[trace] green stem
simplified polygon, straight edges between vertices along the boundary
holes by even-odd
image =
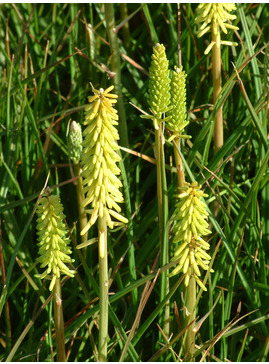
[[[212,49],[213,57],[213,63],[212,67],[213,71],[213,102],[215,106],[216,100],[218,96],[221,91],[222,86],[221,85],[221,52],[220,48],[215,44]],[[215,116],[214,137],[214,150],[216,154],[223,145],[223,124],[222,105],[217,112]],[[218,31],[216,35],[212,31],[212,41],[218,42],[218,38],[220,38],[220,31]]]
[[[64,328],[63,311],[62,306],[61,291],[61,287],[60,278],[56,278],[56,281],[53,289],[53,293],[54,315],[55,319],[56,339],[56,340],[57,362],[65,362],[66,360],[65,350],[64,335]]]
[[[161,267],[167,264],[169,260],[168,230],[168,198],[166,177],[165,170],[164,143],[163,142],[164,138],[162,130],[162,122],[158,122],[159,129],[155,131],[156,154],[157,158],[157,187],[158,207],[159,217],[160,239],[160,255]],[[160,300],[162,301],[169,292],[169,285],[168,270],[165,270],[161,275],[161,285]],[[163,330],[166,336],[169,337],[169,321],[170,313],[169,300],[167,300],[162,325],[163,323]]]
[[[215,44],[212,50],[212,61],[213,83],[213,102],[216,106],[216,101],[218,96],[221,91],[222,86],[221,85],[221,50],[219,45],[219,47]],[[222,105],[217,112],[215,116],[214,133],[214,151],[215,155],[222,147],[223,145],[223,122]],[[219,205],[216,199],[212,203],[211,208],[213,216],[216,217],[219,209]],[[218,30],[216,33],[212,32],[212,41],[219,42],[220,38],[220,32],[218,24]],[[219,162],[220,166],[222,162],[222,158]]]
[[[195,320],[196,316],[195,304],[196,300],[196,284],[194,276],[193,277],[193,273],[190,278],[188,286],[186,290],[187,295],[186,304],[187,310],[189,311],[190,315],[187,321],[187,325],[188,324],[194,320]],[[193,355],[195,352],[195,332],[193,331],[195,322],[187,329],[185,347],[185,352],[190,356],[190,360],[193,361]]]
[[[180,151],[180,138],[178,135],[174,140],[173,148],[174,150],[175,162],[177,171],[178,185],[179,189],[184,186],[185,179],[183,165],[182,160],[178,151],[179,149]]]
[[[195,320],[196,314],[195,301],[196,303],[196,285],[195,278],[191,274],[190,280],[188,286],[186,290],[186,307],[190,314],[189,318],[187,320],[186,325]],[[178,180],[178,184],[179,190],[184,186],[185,179],[184,175],[184,171],[181,157],[180,156],[178,150],[180,150],[180,137],[176,137],[174,141],[174,152],[177,171]],[[194,327],[194,322],[187,330],[186,332],[185,351],[191,359],[191,362],[193,359],[193,355],[195,351],[195,332],[193,331]]]
[[[130,38],[129,21],[125,22],[122,28],[123,36],[123,43],[126,50],[130,50],[131,43]],[[124,21],[128,16],[128,12],[127,3],[120,3],[120,9],[121,21]]]
[[[82,182],[82,177],[81,177],[76,180],[76,185],[77,199],[79,216],[80,230],[81,231],[83,230],[87,223],[87,215],[84,207],[81,207],[81,204],[84,199],[84,196],[82,192],[82,187],[83,189]],[[75,166],[74,164],[74,173],[76,177],[80,175],[80,164],[76,164]],[[81,243],[85,243],[87,240],[87,235],[89,234],[85,234],[80,237],[81,239]],[[84,248],[84,256],[86,256],[86,249],[88,248]]]
[[[120,54],[118,40],[116,33],[114,31],[115,26],[114,11],[114,7],[113,3],[104,3],[105,11],[105,16],[107,28],[108,37],[112,56],[111,58],[112,62],[112,70],[115,74],[112,80],[115,87],[115,92],[118,96],[117,107],[119,114],[119,128],[120,142],[122,146],[127,147],[129,146],[127,125],[125,112],[124,103],[122,92],[121,77],[121,67]]]
[[[98,360],[102,362],[107,361],[107,347],[108,325],[108,266],[107,243],[107,225],[105,217],[98,217],[98,226],[99,248],[99,286],[100,292],[99,296],[100,304],[100,311],[99,334],[99,343]]]
[[[10,317],[9,304],[8,300],[7,300],[4,307],[4,312],[6,327],[6,349],[8,353],[10,352],[11,348],[11,324]],[[0,221],[0,267],[2,278],[2,286],[6,285],[5,284],[6,275],[5,272],[5,264],[3,250],[2,243],[1,224],[1,218]]]

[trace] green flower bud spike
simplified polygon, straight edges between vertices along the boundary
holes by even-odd
[[[210,31],[212,32],[212,40],[206,49],[204,53],[208,54],[214,45],[215,44],[219,48],[221,44],[229,46],[235,45],[236,47],[237,43],[233,42],[221,40],[220,33],[220,27],[224,33],[227,34],[227,29],[237,30],[239,28],[227,22],[228,20],[232,20],[237,19],[235,15],[229,14],[234,10],[236,10],[236,7],[234,3],[202,3],[198,5],[196,10],[197,14],[195,21],[197,24],[201,24],[198,33],[198,38]]]
[[[169,142],[173,140],[173,144],[176,167],[177,168],[178,184],[179,187],[184,187],[185,180],[182,160],[180,154],[180,150],[181,138],[191,138],[190,136],[182,134],[184,129],[189,123],[186,119],[186,75],[184,71],[182,66],[178,67],[175,67],[175,71],[172,72],[171,87],[171,107],[168,113],[168,119],[166,124],[167,128],[172,131],[172,135],[169,139]]]
[[[50,195],[50,189],[48,188],[40,200],[37,209],[37,228],[39,250],[40,257],[36,260],[41,264],[41,268],[46,267],[45,272],[36,276],[42,279],[47,278],[52,278],[49,288],[51,292],[55,284],[56,278],[60,278],[61,273],[74,278],[75,271],[69,269],[66,264],[75,261],[69,256],[72,252],[68,245],[69,245],[70,240],[67,236],[68,232],[63,220],[65,216],[63,213],[63,207],[60,200],[60,197],[56,195]]]
[[[170,117],[167,121],[166,125],[168,129],[172,131],[175,136],[185,137],[190,138],[187,136],[181,135],[182,131],[189,123],[186,119],[186,75],[184,70],[182,66],[180,67],[175,67],[175,71],[172,72],[171,87],[171,109],[167,112]]]
[[[208,228],[208,214],[205,203],[200,198],[209,196],[201,191],[201,186],[194,182],[190,184],[185,182],[186,187],[184,192],[178,196],[180,200],[177,204],[174,216],[174,224],[175,236],[173,242],[175,243],[182,242],[175,251],[175,255],[172,260],[179,260],[178,266],[172,271],[171,276],[175,275],[181,272],[185,274],[184,286],[188,286],[192,270],[196,281],[202,289],[206,291],[206,288],[200,279],[201,273],[199,267],[208,270],[211,257],[206,251],[211,247],[202,237],[211,233],[211,232]]]
[[[149,83],[149,92],[148,101],[150,109],[153,114],[150,118],[152,118],[155,129],[158,130],[160,122],[165,120],[162,120],[162,115],[169,110],[170,98],[170,82],[168,65],[168,61],[166,57],[165,48],[162,44],[157,44],[153,48],[152,60],[151,65],[149,69],[150,78]]]
[[[151,65],[149,69],[149,80],[148,101],[150,110],[153,115],[143,115],[142,118],[148,119],[152,119],[155,130],[155,144],[157,168],[157,188],[158,210],[158,214],[160,233],[160,261],[162,266],[166,265],[169,259],[168,228],[168,200],[165,163],[164,147],[165,141],[163,133],[163,126],[169,117],[163,114],[166,113],[170,110],[170,83],[171,81],[169,75],[168,62],[165,51],[164,45],[158,43],[153,47],[153,51]],[[160,317],[160,321],[159,322],[163,329],[165,335],[169,335],[169,319],[170,315],[169,310],[169,303],[167,300],[164,312]],[[169,290],[169,285],[168,272],[164,271],[161,275],[160,296],[160,300],[163,300]]]
[[[69,156],[71,160],[75,165],[79,163],[82,149],[82,134],[81,127],[76,121],[72,121],[71,123],[70,130],[68,138],[68,148]]]
[[[90,203],[93,209],[85,211],[91,215],[90,220],[81,232],[83,236],[96,221],[98,217],[105,217],[108,226],[112,229],[117,223],[112,221],[112,217],[123,223],[128,223],[128,220],[120,214],[121,209],[118,204],[123,202],[123,196],[119,189],[123,185],[116,176],[120,174],[120,170],[115,164],[121,159],[118,153],[119,147],[117,143],[119,136],[118,132],[114,125],[118,124],[118,118],[117,111],[112,107],[116,103],[117,95],[109,93],[115,86],[111,86],[105,90],[101,89],[97,90],[92,87],[94,95],[88,98],[89,104],[85,110],[85,123],[87,127],[82,134],[84,135],[82,158],[81,162],[82,166],[83,188],[82,193],[86,195],[85,199],[82,203],[82,207],[87,207]]]

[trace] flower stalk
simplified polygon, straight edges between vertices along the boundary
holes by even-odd
[[[176,208],[173,217],[175,235],[172,243],[180,243],[176,249],[175,254],[172,260],[177,262],[177,267],[172,271],[171,276],[181,273],[185,274],[184,282],[187,292],[187,310],[189,315],[187,320],[187,324],[194,320],[196,316],[195,308],[196,296],[196,283],[205,291],[207,290],[200,278],[201,274],[200,269],[208,270],[211,257],[206,251],[211,247],[202,237],[212,233],[208,228],[208,214],[205,203],[200,198],[208,196],[201,191],[201,186],[197,182],[189,183],[185,182],[184,192],[178,195],[179,201],[176,205]],[[194,322],[187,331],[187,335],[185,343],[185,351],[192,356],[195,351],[195,341]]]
[[[53,291],[54,310],[56,337],[57,361],[65,361],[64,327],[61,294],[60,274],[64,274],[70,277],[74,277],[75,271],[69,269],[66,264],[75,261],[70,258],[71,250],[68,246],[70,242],[67,229],[63,221],[65,217],[63,213],[63,208],[59,196],[50,194],[49,186],[39,201],[37,209],[37,231],[39,243],[39,253],[40,257],[36,260],[41,264],[41,268],[46,268],[44,272],[35,276],[42,279],[47,278],[52,279],[48,290]]]
[[[118,129],[121,142],[121,146],[129,148],[128,127],[126,117],[124,97],[122,93],[121,68],[121,57],[119,43],[118,32],[115,21],[114,3],[105,3],[104,6],[107,33],[111,54],[111,67],[112,71],[111,76],[111,80],[115,87],[115,93],[118,97],[117,104],[117,108],[119,116],[119,122]],[[135,248],[132,242],[131,234],[132,228],[130,222],[128,228],[128,238],[129,242],[128,257],[129,268],[133,281],[137,279],[136,271],[134,267],[135,257]],[[127,48],[130,42],[130,38],[128,22],[126,22],[123,26],[121,31],[123,32],[123,41]],[[124,185],[124,194],[126,201],[127,210],[126,211],[128,219],[131,221],[130,200],[129,191]],[[121,17],[126,18],[128,14],[127,4],[122,3],[120,6]],[[128,176],[130,163],[128,154],[124,161],[125,166],[121,163],[121,169],[125,168]],[[131,293],[133,305],[137,305],[137,289],[134,289]]]
[[[178,186],[179,193],[184,193],[185,179],[183,165],[180,153],[180,144],[182,138],[190,138],[190,136],[182,134],[184,129],[189,123],[186,119],[186,75],[181,65],[179,68],[175,66],[175,70],[172,72],[171,89],[171,110],[167,113],[171,116],[167,123],[167,127],[172,133],[173,144],[175,161],[177,170]],[[196,283],[192,269],[191,271],[189,282],[186,291],[186,305],[189,315],[186,324],[188,325],[195,320],[196,316],[195,304],[196,300]],[[193,356],[195,349],[195,342],[194,323],[186,330],[186,340],[185,342],[186,352]]]
[[[213,102],[216,106],[216,101],[220,95],[222,87],[221,70],[221,45],[236,46],[237,42],[226,41],[221,39],[221,29],[225,34],[229,33],[227,29],[237,30],[239,28],[231,24],[232,20],[236,19],[235,15],[230,13],[236,9],[235,3],[223,3],[217,4],[207,3],[203,3],[198,5],[196,12],[197,12],[197,16],[194,21],[199,25],[198,37],[203,36],[206,32],[211,32],[212,36],[212,40],[206,49],[204,53],[207,54],[212,50],[212,62],[213,84]],[[214,153],[216,154],[222,147],[224,142],[223,129],[223,106],[222,104],[216,112],[214,123]],[[212,204],[212,214],[216,217],[219,209],[219,205],[215,199]],[[219,165],[223,162],[220,159]]]
[[[161,267],[167,264],[169,260],[168,229],[168,201],[167,186],[165,168],[164,141],[163,131],[165,121],[169,118],[165,117],[165,113],[169,111],[170,97],[170,82],[168,65],[168,61],[166,57],[165,48],[162,44],[156,44],[153,48],[152,60],[149,72],[149,91],[148,102],[153,115],[143,116],[141,117],[152,119],[155,130],[156,162],[157,162],[157,187],[158,209],[160,236],[160,257]],[[169,292],[169,283],[168,272],[164,271],[161,275],[161,281],[160,300],[162,301]],[[164,333],[169,337],[169,318],[170,314],[169,301],[167,301],[163,317],[161,319],[161,323],[163,326]]]
[[[198,36],[199,37],[210,31],[212,35],[212,40],[206,49],[204,53],[207,54],[212,50],[213,56],[212,60],[213,82],[213,100],[214,106],[221,91],[221,52],[220,45],[237,46],[237,42],[226,41],[221,39],[221,30],[227,35],[227,29],[237,30],[237,27],[228,22],[237,18],[235,15],[229,14],[236,9],[235,3],[225,3],[215,4],[203,3],[198,5],[196,12],[198,13],[195,22],[198,24],[202,23],[199,27]],[[216,154],[219,151],[223,145],[223,124],[222,105],[217,112],[215,117],[214,136],[214,150]]]
[[[100,297],[99,295],[100,303],[100,310],[99,333],[99,340],[98,361],[102,362],[106,361],[107,357],[107,346],[108,324],[108,267],[107,244],[107,224],[105,216],[98,218],[98,229],[99,251],[99,279]]]
[[[117,34],[115,32],[114,3],[104,3],[105,12],[105,16],[108,36],[111,52],[112,70],[113,74],[112,81],[115,87],[115,93],[119,96],[118,105],[118,110],[120,118],[119,127],[119,133],[121,140],[122,146],[129,147],[128,134],[128,129],[126,119],[125,109],[124,104],[122,92],[121,75],[121,63],[120,59],[121,59],[118,40]]]
[[[70,159],[73,163],[74,173],[75,177],[78,177],[76,181],[76,188],[78,208],[79,217],[80,231],[84,229],[87,224],[87,215],[84,207],[81,206],[82,202],[84,199],[84,195],[82,191],[83,188],[82,183],[82,177],[79,178],[81,172],[81,167],[80,163],[82,148],[82,135],[81,126],[77,122],[73,120],[70,126],[70,131],[68,137],[68,150]],[[81,243],[86,245],[87,239],[87,234],[84,234],[81,238]],[[85,256],[87,251],[84,247],[84,254]]]
[[[213,84],[213,103],[215,106],[217,98],[221,91],[222,86],[221,71],[221,52],[220,47],[214,46],[212,52],[212,62]],[[216,154],[219,151],[223,145],[223,121],[222,104],[216,113],[215,117],[214,134],[214,150]],[[217,44],[220,40],[220,33],[217,24],[217,32],[212,32],[212,40]]]
[[[116,164],[121,159],[117,152],[119,148],[117,141],[119,138],[118,130],[114,126],[118,124],[118,116],[116,111],[113,106],[117,101],[117,95],[109,93],[115,86],[105,89],[96,90],[92,85],[93,95],[88,98],[89,104],[85,110],[85,123],[87,126],[83,133],[82,172],[83,194],[86,196],[82,203],[82,207],[86,207],[91,204],[91,209],[85,209],[90,216],[89,221],[81,232],[82,235],[86,234],[92,225],[98,220],[99,269],[99,287],[100,311],[99,334],[99,342],[98,361],[107,361],[108,314],[108,264],[107,241],[107,226],[112,229],[116,226],[128,223],[128,220],[120,214],[121,209],[118,203],[123,202],[123,196],[119,189],[123,185],[118,177],[120,170]],[[114,218],[119,221],[113,221]]]
[[[192,267],[189,283],[186,289],[186,293],[187,297],[186,302],[186,306],[188,313],[189,317],[188,315],[186,322],[187,325],[191,324],[188,328],[187,333],[186,331],[185,352],[191,357],[191,361],[193,361],[193,356],[195,352],[195,334],[194,327],[195,329],[196,310],[195,306],[196,302],[196,281],[194,277],[194,272]],[[190,323],[193,322],[192,324]]]
[[[55,320],[56,340],[57,362],[65,362],[66,360],[65,348],[64,337],[64,326],[63,311],[62,306],[61,291],[61,287],[60,278],[56,278],[55,284],[53,290],[53,300],[54,312]]]

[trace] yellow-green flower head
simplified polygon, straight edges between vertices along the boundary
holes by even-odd
[[[65,263],[69,263],[75,261],[69,256],[72,252],[69,246],[70,240],[68,236],[68,232],[66,226],[63,221],[65,217],[59,195],[51,195],[48,187],[43,196],[39,201],[37,209],[37,228],[39,251],[40,257],[36,260],[41,263],[41,268],[47,267],[42,274],[36,276],[42,279],[47,277],[52,279],[49,288],[51,292],[55,284],[56,278],[60,278],[61,273],[71,277],[74,276],[75,271],[69,269]]]
[[[166,124],[167,128],[171,130],[173,134],[180,135],[183,130],[188,123],[186,120],[186,75],[184,70],[183,72],[183,66],[179,67],[181,68],[175,67],[175,71],[172,72],[171,87],[171,109],[167,112],[170,117]]]
[[[86,196],[82,204],[83,208],[91,203],[92,210],[85,210],[92,215],[89,221],[85,228],[81,231],[81,235],[85,234],[95,222],[99,216],[101,217],[105,216],[108,226],[113,229],[114,224],[110,217],[127,224],[128,220],[118,213],[122,210],[118,204],[123,202],[123,196],[119,189],[123,185],[116,176],[120,174],[120,170],[116,164],[120,159],[118,152],[119,148],[117,141],[120,138],[118,132],[114,125],[118,124],[118,118],[117,111],[112,107],[116,103],[117,95],[109,93],[115,86],[111,86],[105,90],[101,89],[97,90],[92,87],[94,95],[88,98],[89,104],[85,110],[85,123],[87,126],[83,133],[84,138],[81,164],[82,164],[83,192]]]
[[[70,130],[68,140],[68,146],[69,156],[71,160],[74,164],[78,164],[79,163],[82,149],[82,134],[81,127],[76,121],[72,121],[70,128]]]
[[[196,10],[197,14],[195,21],[197,24],[201,23],[198,33],[198,37],[202,36],[206,33],[210,31],[212,32],[212,37],[212,41],[206,49],[204,53],[208,54],[214,45],[215,43],[217,47],[220,47],[220,44],[231,46],[232,45],[237,45],[237,43],[228,41],[221,40],[220,35],[220,27],[224,33],[227,34],[227,28],[229,29],[238,30],[239,28],[229,23],[228,24],[228,20],[232,21],[232,20],[236,19],[236,15],[229,14],[234,10],[236,10],[236,7],[234,3],[202,3],[198,5]]]
[[[199,266],[205,270],[209,270],[209,262],[212,257],[204,251],[210,248],[209,244],[202,237],[211,233],[211,232],[208,228],[208,214],[205,203],[200,198],[209,196],[201,191],[201,186],[196,183],[198,182],[193,182],[192,184],[186,183],[187,189],[177,197],[181,200],[177,203],[174,215],[174,226],[175,234],[173,242],[176,243],[180,242],[179,247],[175,250],[175,255],[172,260],[176,260],[180,259],[177,267],[172,271],[171,276],[181,272],[185,273],[185,285],[188,286],[189,281],[192,271],[197,282],[203,290],[207,290],[199,278],[201,275]]]
[[[149,69],[149,91],[148,101],[151,111],[153,114],[153,121],[155,129],[159,128],[158,122],[157,120],[161,121],[162,114],[169,110],[170,98],[170,81],[168,65],[168,61],[166,57],[165,48],[163,44],[156,44],[153,48],[152,60],[151,65]]]

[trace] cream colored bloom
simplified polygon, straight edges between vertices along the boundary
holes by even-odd
[[[39,201],[37,209],[37,213],[38,217],[37,222],[38,245],[40,245],[39,252],[40,257],[36,260],[41,263],[41,268],[46,267],[46,270],[41,274],[36,276],[42,279],[47,278],[52,278],[49,288],[51,292],[55,284],[56,278],[60,278],[61,273],[71,277],[74,276],[75,271],[69,269],[65,264],[75,261],[69,256],[72,252],[68,246],[70,242],[68,235],[68,232],[63,220],[65,217],[59,195],[50,195],[49,188],[43,195],[43,196]]]
[[[200,190],[201,186],[197,184],[197,182],[190,183],[192,184],[186,183],[186,190],[178,196],[180,200],[177,204],[174,216],[174,227],[175,235],[173,241],[175,243],[180,243],[172,260],[178,260],[179,258],[178,266],[172,271],[171,276],[181,272],[185,274],[185,285],[188,286],[189,280],[193,270],[194,277],[203,290],[207,290],[200,279],[201,273],[199,267],[205,270],[209,270],[210,255],[205,251],[210,249],[210,245],[202,237],[211,233],[211,232],[208,228],[208,214],[205,203],[200,198],[208,196]]]
[[[230,46],[233,45],[237,45],[237,43],[228,41],[221,40],[220,33],[220,27],[224,33],[227,34],[227,29],[238,30],[239,28],[227,22],[236,19],[236,15],[230,14],[233,11],[237,9],[234,3],[202,3],[198,5],[196,10],[197,16],[195,19],[196,24],[200,24],[198,34],[198,38],[210,31],[213,33],[211,38],[216,38],[216,41],[212,41],[206,49],[204,53],[208,54],[214,45],[215,43],[218,48],[221,44]]]
[[[109,93],[115,86],[111,86],[105,90],[101,89],[97,90],[92,87],[94,95],[88,98],[89,104],[85,110],[85,123],[87,126],[83,133],[84,138],[83,143],[82,159],[81,157],[83,184],[84,187],[82,192],[86,195],[85,199],[82,203],[83,208],[91,204],[92,210],[85,210],[92,215],[89,221],[85,228],[81,231],[81,235],[85,234],[95,222],[99,216],[101,217],[105,216],[107,223],[110,228],[114,228],[112,217],[124,223],[129,221],[120,214],[121,209],[119,203],[123,203],[123,196],[119,189],[123,185],[116,175],[120,175],[120,170],[116,164],[121,158],[117,152],[119,149],[117,142],[119,135],[115,127],[118,123],[118,117],[117,112],[113,106],[117,101],[117,95]]]

